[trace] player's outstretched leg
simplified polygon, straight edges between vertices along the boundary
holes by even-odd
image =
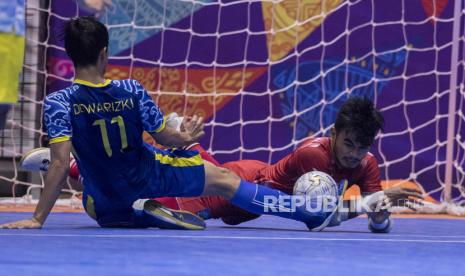
[[[333,204],[329,205],[320,204],[322,201],[309,195],[289,195],[278,190],[270,188],[266,186],[248,182],[239,178],[238,176],[224,168],[219,168],[205,161],[206,179],[205,191],[203,195],[221,195],[229,199],[231,203],[243,209],[255,214],[269,214],[295,220],[301,221],[308,224],[315,221],[316,223],[311,227],[314,228],[325,222],[328,217],[332,214],[336,208],[339,199],[337,196],[332,198]],[[332,194],[336,194],[337,187],[335,183]],[[319,208],[318,204],[325,207],[326,208]]]

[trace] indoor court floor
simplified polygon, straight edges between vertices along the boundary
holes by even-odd
[[[400,275],[459,275],[465,271],[465,219],[420,217],[396,218],[393,230],[388,234],[372,234],[367,228],[367,218],[358,218],[345,223],[339,227],[327,228],[322,232],[309,232],[302,223],[284,219],[268,216],[236,226],[228,226],[217,220],[209,220],[205,231],[162,230],[158,229],[102,229],[83,213],[52,213],[43,228],[38,230],[0,230],[1,270],[4,275],[86,275],[98,273],[105,275],[185,274],[214,275],[220,274],[251,275],[301,274],[306,275]],[[0,223],[30,217],[30,213],[1,212]]]

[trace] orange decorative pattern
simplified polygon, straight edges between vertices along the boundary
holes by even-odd
[[[154,99],[165,113],[174,112],[181,114],[191,114],[195,113],[203,116],[207,119],[213,114],[214,110],[219,110],[247,85],[254,81],[268,69],[266,67],[248,68],[247,69],[239,68],[194,69],[176,68],[161,68],[133,67],[132,72],[130,72],[128,67],[122,66],[109,65],[105,77],[109,79],[116,79],[133,78],[139,81],[151,94]]]
[[[275,3],[266,1],[262,3],[262,7],[264,20],[265,30],[267,33],[267,43],[269,52],[269,56],[272,61],[277,61],[287,55],[290,51],[295,49],[297,45],[318,27],[324,19],[326,15],[336,8],[341,2],[341,0],[286,0]]]

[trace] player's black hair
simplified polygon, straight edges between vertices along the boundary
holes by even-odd
[[[357,142],[364,146],[370,146],[373,144],[375,137],[380,130],[383,130],[384,123],[384,119],[380,112],[376,109],[371,101],[367,98],[351,97],[342,105],[336,117],[335,126],[336,132],[340,132],[346,130],[355,132]]]
[[[71,19],[64,24],[63,35],[66,52],[73,62],[75,67],[83,67],[96,64],[99,54],[103,48],[108,47],[109,41],[109,35],[106,26],[90,15],[83,17],[79,17]]]

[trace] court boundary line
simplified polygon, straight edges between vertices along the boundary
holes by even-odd
[[[415,238],[413,237],[422,238],[456,238],[460,239],[461,238],[465,239],[465,235],[430,235],[410,234],[392,234],[389,233],[385,234],[381,234],[384,235],[392,237],[410,237]],[[347,234],[343,232],[337,232],[333,231],[335,232],[322,232],[322,233],[341,234]],[[372,235],[374,234],[367,231],[366,233],[356,233],[359,234]]]
[[[0,233],[0,236],[7,237],[5,236],[16,237],[42,237],[46,238],[53,237],[61,237],[65,238],[69,237],[74,238],[107,238],[105,239],[114,238],[165,238],[170,239],[174,238],[181,239],[218,239],[241,240],[277,240],[302,241],[306,240],[311,241],[349,241],[372,242],[399,242],[422,243],[461,243],[465,244],[465,240],[444,240],[400,239],[382,239],[376,238],[372,239],[362,238],[330,238],[296,237],[269,237],[247,236],[207,236],[185,235],[150,235],[130,234],[126,235],[116,234],[90,234],[86,235],[80,234],[41,234],[33,233],[29,234],[19,233]]]

